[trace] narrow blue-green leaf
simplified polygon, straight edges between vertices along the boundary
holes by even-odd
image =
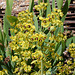
[[[46,18],[48,14],[51,14],[51,7],[49,1],[50,0],[47,0],[48,5],[47,7],[46,14]]]
[[[60,31],[60,29],[61,28],[57,27],[54,33],[55,36],[57,36]]]
[[[73,43],[75,43],[75,35],[73,38]]]
[[[65,32],[64,31],[64,26],[59,27],[61,28],[61,33]]]
[[[34,1],[35,0],[30,0],[29,7],[29,11],[32,12],[33,11]]]
[[[7,48],[6,53],[6,57],[10,56],[11,59],[11,49],[10,51],[7,47],[6,50]]]
[[[14,70],[16,65],[16,63],[12,61],[11,62],[12,70]]]
[[[39,3],[43,1],[42,0],[38,0],[38,4],[41,4]]]
[[[1,29],[0,30],[0,40],[3,41],[3,37]]]
[[[65,19],[67,14],[66,14],[62,17],[61,21],[64,23]]]
[[[55,7],[55,0],[52,0],[52,11]]]
[[[34,13],[34,22],[36,30],[37,32],[38,30],[38,21],[36,15]]]
[[[70,43],[71,45],[73,38],[74,37],[72,37],[68,39],[67,38],[66,45],[68,48]]]
[[[56,0],[57,2],[58,9],[61,9],[63,4],[63,0]]]
[[[13,1],[14,0],[9,0],[10,11],[12,11]]]
[[[73,71],[74,75],[75,75],[75,67],[74,69],[74,73]]]
[[[55,66],[51,68],[49,68],[48,72],[49,70],[51,74],[46,74],[49,75],[55,75],[56,73],[57,67]]]
[[[61,43],[57,51],[58,55],[61,55],[62,49],[62,45]]]
[[[66,45],[68,48],[69,46],[70,45],[68,44],[75,43],[75,36],[72,37],[68,39],[67,38]]]
[[[57,51],[60,45],[60,43],[56,43],[55,48],[55,53]]]
[[[4,46],[3,35],[1,29],[0,30],[0,51],[4,59],[5,55]]]
[[[51,35],[50,31],[47,35],[47,39],[44,41],[48,42],[49,38]]]
[[[66,17],[67,13],[71,0],[66,0],[66,2],[63,8],[62,7],[62,11],[64,15],[61,20],[63,22],[64,22]]]
[[[40,4],[40,0],[38,0],[38,4]]]
[[[61,55],[63,50],[62,48],[63,48],[62,42],[59,46],[59,42],[56,46],[57,46],[56,50],[57,49],[56,51],[58,55]],[[56,58],[53,63],[53,66],[56,64],[57,60]]]
[[[61,54],[63,54],[64,50],[65,52],[66,45],[65,41],[60,42],[62,43],[62,50]]]
[[[6,0],[6,5],[5,16],[3,17],[4,23],[3,27],[4,33],[5,33],[8,40],[9,40],[9,34],[8,36],[9,32],[9,30],[8,32],[10,25],[10,24],[8,20],[7,19],[7,15],[11,15],[12,8],[13,2],[13,0]]]

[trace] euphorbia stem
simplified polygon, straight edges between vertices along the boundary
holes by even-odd
[[[43,75],[43,60],[41,60],[41,75]]]

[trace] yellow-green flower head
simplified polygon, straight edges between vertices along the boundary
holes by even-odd
[[[27,41],[22,41],[21,46],[22,46],[21,49],[28,49],[29,47],[29,42]]]
[[[56,8],[52,9],[56,12],[57,12],[57,9]]]
[[[51,68],[52,66],[51,67],[51,62],[50,61],[46,61],[45,63],[44,61],[44,66],[47,68]]]
[[[22,66],[26,66],[27,65],[25,61],[25,60],[21,62],[21,64]]]
[[[41,60],[43,58],[43,54],[40,50],[36,50],[33,54],[32,52],[32,58],[34,59]]]
[[[55,26],[50,26],[50,31],[53,32],[57,29],[56,28]]]
[[[38,11],[43,10],[41,9],[46,10],[46,8],[48,4],[49,3],[40,3],[39,5],[35,5],[34,8]]]
[[[55,36],[51,36],[50,35],[49,40],[53,41],[54,39],[55,42],[59,42],[63,40],[65,41],[67,38],[66,34],[65,37],[62,33],[58,33],[58,35],[57,36],[53,35]]]
[[[9,24],[12,26],[15,26],[15,22]]]
[[[31,43],[36,42],[36,45],[41,46],[43,42],[44,42],[47,37],[45,34],[40,32],[41,33],[36,33],[31,36],[30,38],[30,42],[33,42]],[[32,45],[32,47],[33,47],[33,46]]]
[[[75,43],[73,43],[69,45],[69,47],[68,51],[70,52],[71,56],[71,57],[75,58]]]
[[[4,75],[5,73],[2,71],[0,71],[0,75]]]
[[[67,62],[68,65],[72,64],[72,62],[73,61],[69,60]]]
[[[31,70],[31,66],[29,65],[27,66],[25,66],[24,71],[26,72],[30,72]]]
[[[3,69],[4,70],[0,71],[0,75],[9,75],[7,70],[3,68]]]
[[[26,22],[29,23],[33,23],[33,14],[31,13],[27,10],[25,11],[23,11],[18,14],[18,21],[22,23]]]
[[[51,14],[48,14],[47,17],[51,17]]]
[[[3,56],[1,54],[0,56],[0,60],[3,60]]]
[[[18,56],[12,56],[12,61],[17,61],[18,60]]]
[[[55,36],[51,36],[53,37],[49,37],[49,40],[53,41],[55,38]]]
[[[29,59],[31,55],[31,52],[29,51],[25,51],[21,52],[22,54],[22,56],[25,56],[23,57]]]
[[[58,8],[57,12],[61,12],[60,8],[59,10]]]
[[[50,21],[49,23],[49,18],[46,18],[40,17],[38,18],[42,21],[41,22],[42,27],[46,27],[45,28],[49,27]]]
[[[15,73],[19,71],[19,68],[15,68],[15,71],[12,73]]]
[[[17,33],[17,29],[12,29],[11,27],[10,31],[16,33]]]
[[[51,25],[58,26],[59,26],[59,27],[63,25],[63,22],[62,21],[53,19],[51,23],[53,24]]]

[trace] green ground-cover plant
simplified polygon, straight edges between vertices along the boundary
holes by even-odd
[[[55,6],[51,7],[53,8],[52,11],[53,9],[52,13],[50,9],[50,11],[47,10],[50,8],[50,4],[48,3],[44,3],[40,0],[38,1],[39,3],[39,5],[34,6],[35,9],[40,12],[38,16],[34,15],[34,14],[33,10],[32,12],[34,1],[32,0],[30,4],[30,8],[29,10],[23,11],[18,14],[18,17],[11,16],[7,16],[7,18],[11,26],[10,30],[11,32],[11,38],[10,36],[11,41],[8,44],[8,46],[5,44],[4,43],[5,38],[3,37],[5,36],[0,30],[0,34],[2,37],[0,38],[1,42],[3,41],[3,43],[0,44],[0,64],[1,62],[0,69],[0,74],[2,75],[6,74],[4,75],[54,75],[52,74],[60,75],[73,74],[75,63],[75,43],[74,39],[75,37],[73,37],[67,40],[67,36],[63,34],[61,26],[63,26],[63,21],[62,23],[61,19],[64,15],[60,9],[56,9]],[[67,61],[65,64],[66,59],[63,57],[63,53],[66,49],[68,47],[67,52],[69,52],[70,56],[72,59],[73,60],[67,59]],[[38,18],[40,21],[40,23],[38,23]],[[44,17],[44,12],[46,13]],[[5,45],[5,47],[1,47],[4,45]],[[2,56],[2,54],[3,50],[4,52]],[[49,0],[47,0],[47,2],[49,2]],[[42,2],[41,4],[40,1]],[[46,2],[46,0],[44,1]],[[54,3],[52,4],[54,5]],[[5,49],[2,49],[3,48]]]

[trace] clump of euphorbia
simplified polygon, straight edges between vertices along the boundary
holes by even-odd
[[[44,75],[48,74],[50,75],[52,70],[50,69],[55,68],[56,68],[55,71],[56,73],[57,71],[56,75],[68,74],[71,73],[71,70],[74,64],[69,60],[68,59],[67,64],[64,65],[63,63],[64,59],[62,55],[62,53],[61,48],[58,53],[56,46],[57,48],[57,45],[61,44],[60,48],[62,46],[62,42],[65,42],[67,38],[67,36],[62,33],[61,30],[61,26],[63,26],[63,21],[62,23],[61,18],[63,15],[62,11],[59,9],[55,9],[54,7],[54,11],[49,14],[48,14],[46,18],[44,17],[43,16],[44,11],[45,11],[48,4],[46,3],[41,3],[38,5],[34,6],[37,11],[38,9],[39,13],[41,9],[42,13],[42,14],[38,16],[38,17],[41,22],[39,26],[39,31],[36,31],[36,27],[33,19],[34,17],[33,13],[29,12],[28,10],[20,12],[18,15],[17,19],[18,19],[17,23],[13,22],[14,23],[11,23],[12,28],[10,29],[11,33],[13,33],[15,34],[10,37],[11,41],[9,44],[10,49],[13,51],[12,60],[13,63],[15,63],[15,68],[13,72],[13,74],[18,75],[37,75],[46,74]],[[57,28],[60,28],[60,33],[59,31],[57,35],[55,35],[55,30],[56,32]],[[69,52],[72,53],[72,51],[75,52],[70,48],[69,47]],[[75,54],[71,54],[72,58],[74,55]],[[0,58],[2,58],[1,56]]]

